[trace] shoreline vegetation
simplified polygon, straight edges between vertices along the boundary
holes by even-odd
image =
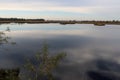
[[[20,70],[21,69],[17,68],[15,69],[0,69],[0,80],[20,80],[19,76]]]
[[[87,21],[83,20],[85,21],[70,20],[52,20],[38,19],[31,19],[17,18],[0,18],[0,24],[4,24],[15,23],[22,24],[26,23],[31,24],[40,24],[44,23],[42,24],[47,23],[58,23],[62,25],[71,24],[94,24],[95,26],[99,26],[112,25],[120,25],[120,21],[116,20],[110,21],[99,21],[93,20],[89,21],[85,20]]]

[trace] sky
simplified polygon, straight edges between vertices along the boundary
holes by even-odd
[[[17,17],[18,18],[43,18],[49,20],[120,20],[120,0],[0,0],[0,17],[11,18]]]

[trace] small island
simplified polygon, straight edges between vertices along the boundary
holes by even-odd
[[[95,26],[105,26],[107,24],[101,23],[94,23]]]

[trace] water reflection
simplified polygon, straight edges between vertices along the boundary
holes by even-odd
[[[107,80],[120,80],[119,76],[120,70],[119,71],[120,64],[119,66],[120,60],[120,36],[119,38],[120,31],[120,27],[118,26],[113,26],[115,25],[109,26],[109,25],[102,27],[96,27],[92,25],[69,25],[65,26],[56,24],[48,24],[50,25],[45,24],[41,24],[37,25],[38,24],[30,25],[27,24],[23,25],[9,25],[10,29],[12,29],[11,32],[7,32],[5,33],[9,36],[13,38],[11,39],[17,43],[15,46],[9,45],[4,46],[4,47],[9,49],[8,51],[2,50],[0,50],[0,66],[1,68],[5,68],[22,67],[25,62],[26,58],[32,58],[33,55],[41,49],[42,43],[45,39],[48,44],[50,48],[50,51],[54,53],[63,51],[67,52],[67,57],[61,64],[54,72],[55,77],[56,75],[57,80]],[[2,30],[3,28],[3,24],[0,28]]]
[[[109,60],[110,61],[106,60],[95,60],[96,70],[89,70],[87,71],[87,75],[90,79],[88,80],[119,80],[120,78],[120,74],[119,76],[120,72],[120,64],[117,63],[113,61]]]
[[[65,65],[59,68],[58,68],[56,76],[58,76],[58,77],[62,79],[60,80],[70,80],[68,79],[73,80],[118,80],[120,79],[120,75],[118,74],[120,74],[120,70],[119,67],[120,69],[120,64],[115,61],[113,61],[105,59],[93,59],[95,60],[85,62],[80,64],[76,64],[78,63],[70,65]]]

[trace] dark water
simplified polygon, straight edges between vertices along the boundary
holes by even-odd
[[[55,76],[58,77],[58,80],[120,80],[120,27],[119,25],[115,25],[97,26],[85,24],[68,25],[50,24],[25,24],[21,25],[17,24],[8,24],[4,25],[0,25],[0,30],[4,30],[8,27],[12,30],[9,32],[5,32],[7,36],[11,37],[10,41],[14,41],[18,44],[14,45],[8,44],[0,46],[0,68],[7,68],[22,67],[25,62],[26,58],[32,58],[33,55],[39,51],[42,46],[42,42],[46,41],[49,46],[49,49],[51,53],[61,52],[62,51],[67,52],[67,56],[66,58],[56,70],[55,72]]]

